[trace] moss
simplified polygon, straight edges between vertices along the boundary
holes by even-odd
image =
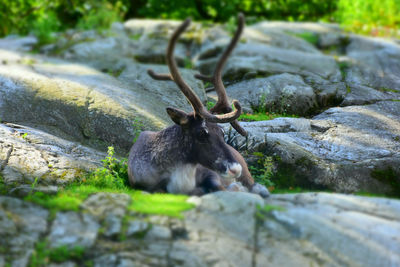
[[[111,76],[115,77],[119,77],[121,73],[125,70],[126,67],[120,67],[122,68],[112,69],[102,69],[101,71],[110,75]]]
[[[383,87],[378,88],[379,91],[384,92],[389,92],[398,93],[400,92],[399,90]]]
[[[249,168],[254,176],[256,178],[259,173],[268,173],[268,183],[263,185],[267,186],[269,190],[273,193],[294,193],[316,191],[327,191],[326,187],[312,183],[307,176],[305,176],[301,170],[305,168],[309,170],[313,167],[314,163],[309,159],[307,157],[303,157],[299,159],[293,164],[286,163],[281,160],[279,156],[274,156],[270,157],[272,160],[268,162],[267,166],[271,166],[268,171],[265,166],[261,166],[259,163],[253,164],[249,164]],[[259,168],[258,172],[254,172],[254,167]]]
[[[7,186],[5,183],[3,176],[0,173],[0,195],[6,195],[8,191]]]
[[[319,37],[315,34],[310,32],[294,33],[287,32],[287,34],[300,38],[306,41],[315,46],[317,46],[319,39]]]
[[[392,190],[388,195],[393,196],[400,197],[400,173],[389,166],[385,168],[381,169],[377,168],[371,171],[370,176],[371,174],[371,177],[387,185],[391,186]]]
[[[259,205],[256,206],[256,211],[255,216],[257,220],[261,220],[262,221],[273,211],[286,211],[286,209],[280,206],[272,205],[268,205],[268,204],[263,206]]]
[[[300,116],[288,114],[284,114],[269,112],[255,112],[257,113],[249,114],[251,113],[241,114],[238,120],[241,121],[261,121],[270,120],[281,117],[290,117],[297,118]]]
[[[136,41],[140,39],[142,35],[143,34],[138,33],[137,34],[133,34],[129,35],[129,38]]]
[[[56,263],[60,263],[68,260],[81,261],[83,258],[85,251],[84,247],[77,246],[70,248],[66,246],[62,246],[55,248],[49,248],[48,243],[46,240],[36,243],[35,248],[31,256],[29,265],[30,267],[43,266],[47,266],[51,262]]]
[[[350,67],[348,62],[344,61],[340,62],[338,62],[338,66],[340,70],[342,77],[343,80],[345,80],[347,75],[347,71],[349,68]]]

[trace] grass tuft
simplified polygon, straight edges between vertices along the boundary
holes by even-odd
[[[111,146],[108,151],[108,155],[103,161],[103,167],[98,169],[92,173],[85,176],[78,181],[64,187],[55,195],[50,195],[40,192],[33,193],[24,198],[26,200],[38,204],[50,210],[51,215],[53,218],[58,211],[79,211],[81,203],[91,195],[99,192],[114,193],[121,193],[128,194],[132,200],[129,210],[141,213],[164,215],[174,217],[182,218],[182,212],[191,209],[194,205],[186,202],[188,196],[167,194],[149,194],[133,189],[129,187],[127,169],[127,159],[118,159],[114,157],[114,150]]]

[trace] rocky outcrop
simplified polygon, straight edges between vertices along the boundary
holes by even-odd
[[[6,247],[6,251],[0,251],[0,262],[21,266],[26,266],[35,244],[40,240],[54,240],[50,246],[77,244],[84,248],[84,258],[86,262],[93,262],[94,266],[208,266],[212,265],[227,266],[263,266],[267,264],[285,266],[299,265],[334,266],[395,266],[400,264],[400,258],[397,252],[400,248],[400,201],[394,200],[322,193],[273,195],[265,201],[257,195],[245,193],[219,192],[199,198],[195,197],[188,200],[196,205],[194,209],[184,213],[184,219],[179,219],[155,215],[129,214],[124,209],[123,195],[100,193],[85,201],[80,212],[59,212],[52,221],[48,216],[47,211],[35,205],[9,197],[0,197],[0,244]],[[113,216],[114,203],[120,203],[117,214],[124,215],[124,226],[116,232],[118,237],[106,235],[107,231],[100,231],[100,226],[107,227],[113,224],[103,218]],[[97,207],[98,200],[102,203],[103,212],[87,214],[85,210]],[[79,262],[65,258],[63,264],[70,266],[79,266]]]
[[[364,106],[352,106],[341,108],[331,108],[312,119],[294,118],[281,118],[270,121],[241,123],[243,127],[249,132],[248,140],[236,134],[228,139],[237,147],[243,147],[251,151],[260,151],[275,158],[278,170],[291,184],[307,187],[323,188],[341,192],[354,192],[361,191],[379,193],[386,193],[399,196],[400,192],[400,103],[396,101],[388,101]],[[229,132],[228,125],[225,130]]]
[[[30,261],[52,251],[81,251],[84,255],[54,260],[49,256],[47,266],[211,266],[311,265],[316,266],[400,266],[398,252],[400,248],[400,204],[398,200],[323,193],[280,195],[273,194],[265,200],[254,194],[239,192],[219,192],[188,200],[196,207],[184,213],[182,219],[133,212],[130,206],[135,199],[125,194],[109,193],[95,193],[88,196],[77,209],[56,212],[15,197],[0,196],[0,266],[28,266]],[[249,134],[248,140],[238,136],[225,125],[228,140],[233,146],[246,151],[250,162],[252,152],[261,152],[270,159],[270,168],[286,187],[301,186],[308,189],[321,189],[348,193],[358,191],[400,196],[400,49],[399,42],[358,36],[343,32],[336,24],[261,22],[246,28],[241,41],[224,69],[224,78],[229,96],[240,100],[246,112],[260,110],[294,114],[308,118],[283,118],[260,122],[241,122]],[[29,197],[36,191],[52,194],[84,173],[99,167],[106,154],[99,152],[112,144],[121,155],[128,151],[135,137],[141,130],[158,130],[171,123],[164,109],[170,105],[190,112],[191,107],[173,82],[154,81],[145,74],[149,67],[160,73],[168,72],[164,58],[168,37],[179,22],[144,20],[132,20],[123,24],[115,23],[108,32],[70,30],[58,35],[57,42],[39,48],[40,54],[27,54],[38,41],[33,37],[0,39],[0,193],[6,188],[10,194]],[[182,74],[204,103],[212,98],[212,89],[194,78],[194,73],[212,74],[219,56],[230,40],[230,32],[222,25],[204,25],[194,22],[177,45],[176,56]]]
[[[36,56],[25,55],[20,53],[0,50],[0,58],[4,61],[0,68],[0,117],[2,121],[11,122],[38,128],[61,137],[93,146],[104,150],[108,145],[112,145],[122,152],[128,152],[137,133],[145,129],[160,129],[171,123],[165,109],[166,105],[188,110],[192,109],[173,82],[166,82],[154,81],[147,77],[146,70],[152,67],[155,71],[166,72],[167,68],[163,66],[136,64],[131,64],[124,67],[130,72],[122,72],[119,79],[96,70],[87,66],[55,59]],[[205,100],[205,94],[202,83],[193,79],[193,72],[184,70],[183,74],[195,89],[201,99]]]
[[[105,154],[77,143],[65,140],[36,129],[14,124],[0,124],[0,175],[7,186],[12,188],[10,193],[25,195],[32,190],[31,184],[35,183],[40,186],[35,187],[34,191],[43,191],[49,193],[53,193],[57,191],[57,186],[64,185],[73,181],[78,177],[85,173],[95,169],[101,166],[101,161],[105,156]]]

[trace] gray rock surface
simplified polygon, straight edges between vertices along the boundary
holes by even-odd
[[[350,44],[346,47],[348,65],[345,69],[345,81],[349,88],[350,92],[344,100],[343,105],[358,105],[372,103],[379,101],[391,99],[400,100],[400,46],[398,43],[377,39],[361,37],[352,37]]]
[[[315,94],[312,88],[306,84],[300,76],[288,74],[274,75],[267,78],[258,78],[239,82],[227,87],[227,94],[232,98],[239,100],[242,106],[246,110],[265,110],[285,114],[295,114],[304,115],[310,113],[318,107]]]
[[[299,118],[281,118],[270,121],[242,123],[242,126],[250,133],[248,144],[243,137],[236,135],[233,142],[237,147],[245,146],[251,151],[261,151],[268,155],[275,157],[278,171],[285,171],[285,175],[291,178],[295,184],[308,187],[313,185],[340,192],[354,192],[361,191],[379,193],[399,194],[400,156],[400,103],[396,101],[388,101],[364,106],[351,106],[343,108],[332,108],[317,116],[311,120]]]
[[[28,264],[36,243],[40,240],[41,236],[45,234],[47,230],[47,221],[49,212],[46,210],[30,203],[25,202],[19,199],[4,196],[0,196],[0,263],[3,262],[11,264],[13,266],[28,266]]]
[[[85,248],[89,248],[94,245],[97,237],[100,226],[92,216],[88,214],[84,213],[78,213],[70,211],[71,212],[58,212],[51,226],[50,233],[48,237],[48,241],[51,248],[56,248],[62,246],[67,246],[68,248],[72,248],[77,246]]]
[[[13,193],[25,195],[33,189],[31,185],[36,180],[37,185],[34,190],[50,193],[57,191],[57,187],[51,185],[62,185],[67,183],[73,181],[82,174],[95,169],[101,166],[101,161],[105,156],[105,154],[77,143],[66,140],[36,129],[15,124],[5,124],[0,124],[0,176],[2,176],[6,185],[13,189]]]
[[[183,219],[152,215],[136,214],[136,218],[128,218],[129,225],[147,225],[141,235],[128,235],[123,240],[98,234],[100,229],[92,216],[83,211],[79,212],[59,212],[49,227],[46,222],[47,212],[41,208],[14,198],[0,196],[0,235],[2,244],[9,241],[8,251],[0,250],[0,259],[7,263],[11,262],[17,266],[27,266],[34,242],[44,239],[50,240],[53,248],[61,244],[69,246],[73,244],[85,246],[85,261],[91,261],[96,266],[211,266],[263,266],[267,263],[272,265],[287,266],[302,266],[306,265],[321,266],[394,266],[400,265],[400,257],[397,252],[400,248],[400,200],[325,193],[282,194],[272,195],[264,201],[259,195],[240,192],[218,192],[201,197],[192,197],[188,201],[195,204],[195,208],[184,213]],[[53,266],[80,266],[71,259]],[[105,210],[103,216],[107,217],[112,214],[112,210]],[[15,241],[24,236],[23,247]],[[18,255],[26,255],[22,262]],[[16,227],[21,227],[22,231],[15,231]],[[9,253],[17,248],[19,252]],[[4,239],[5,236],[14,238]]]
[[[164,72],[168,69],[164,66],[133,64],[127,66],[120,80],[87,66],[54,59],[28,56],[0,49],[0,59],[7,60],[6,64],[0,65],[0,120],[32,126],[62,137],[78,141],[100,148],[104,149],[109,145],[113,145],[124,152],[129,151],[136,132],[145,129],[160,129],[171,123],[165,109],[168,105],[182,109],[191,110],[190,106],[173,82],[159,82],[151,80],[145,72],[149,68]],[[193,81],[192,85],[204,101],[205,97],[203,86],[199,81],[194,80],[192,72],[184,70],[183,76]]]

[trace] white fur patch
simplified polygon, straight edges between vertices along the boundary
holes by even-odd
[[[228,167],[226,172],[221,174],[221,178],[222,177],[226,179],[235,179],[239,177],[240,177],[242,170],[242,166],[238,163],[232,163],[228,164]]]
[[[170,193],[181,193],[186,194],[191,192],[195,187],[196,183],[195,178],[196,168],[197,166],[193,164],[184,164],[186,165],[181,165],[176,167],[172,172],[170,178],[170,180],[167,186],[167,191]]]

